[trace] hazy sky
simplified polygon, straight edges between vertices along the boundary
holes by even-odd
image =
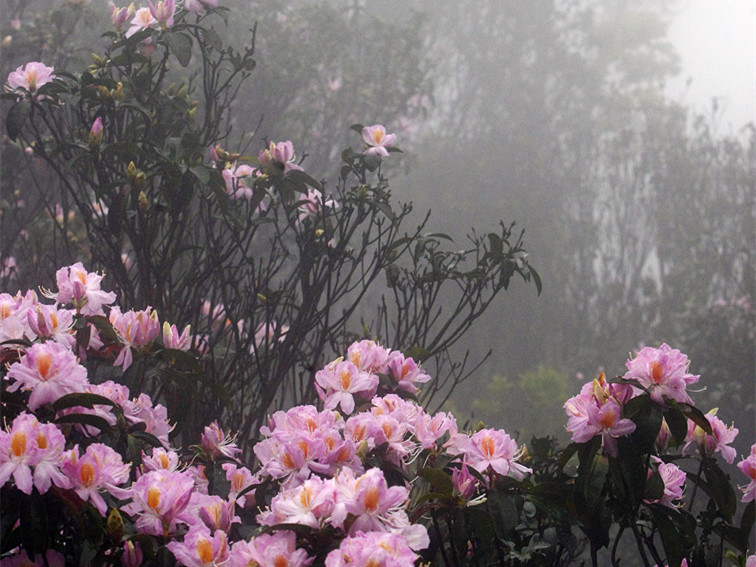
[[[756,0],[683,0],[680,4],[680,13],[670,29],[670,39],[678,49],[681,57],[683,70],[680,78],[669,85],[668,93],[674,100],[680,100],[703,112],[710,112],[711,100],[716,97],[720,108],[724,110],[721,126],[723,133],[740,129],[747,122],[756,122]],[[686,90],[687,78],[693,79]]]

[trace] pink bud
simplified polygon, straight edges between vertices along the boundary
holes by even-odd
[[[101,117],[98,116],[94,121],[91,127],[89,135],[88,144],[90,149],[94,149],[98,147],[101,143],[103,135],[103,125]]]

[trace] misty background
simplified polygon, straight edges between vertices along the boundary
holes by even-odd
[[[236,104],[226,148],[254,156],[266,140],[292,140],[306,171],[334,187],[342,148],[359,143],[349,125],[384,123],[404,152],[386,161],[393,195],[403,202],[414,201],[419,224],[431,208],[430,230],[449,234],[464,249],[465,234],[495,232],[500,221],[525,231],[525,247],[545,286],[539,297],[534,286],[516,282],[479,320],[458,347],[459,361],[470,351],[468,369],[481,362],[445,405],[459,416],[517,433],[523,443],[535,432],[566,438],[563,402],[603,369],[609,378],[624,373],[624,362],[635,349],[664,342],[689,354],[702,391],[694,396],[703,412],[716,407],[725,422],[735,421],[742,433],[735,447],[745,455],[756,426],[756,257],[756,7],[752,1],[584,0],[480,1],[362,0],[227,0],[233,10],[228,31],[240,44],[254,42],[257,67]],[[19,65],[13,55],[15,48],[59,68],[90,65],[93,37],[66,38],[74,47],[53,59],[49,38],[31,35],[3,44],[2,75]],[[107,28],[109,8],[105,0],[92,0],[86,9],[91,31]],[[4,0],[29,18],[46,4]],[[65,36],[66,21],[55,22]],[[375,314],[364,313],[367,326]]]

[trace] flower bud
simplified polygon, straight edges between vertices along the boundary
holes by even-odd
[[[125,567],[138,567],[142,565],[143,555],[141,548],[138,543],[134,543],[131,541],[125,541],[123,547],[123,553],[121,556],[121,564]]]
[[[88,143],[90,150],[94,150],[98,148],[102,142],[103,132],[103,125],[101,117],[98,116],[94,121],[91,127],[89,135]]]

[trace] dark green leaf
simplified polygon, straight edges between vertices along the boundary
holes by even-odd
[[[62,396],[53,404],[53,408],[57,411],[67,408],[74,407],[85,407],[91,409],[96,405],[101,405],[116,406],[116,404],[110,399],[100,395],[89,393],[73,393]]]
[[[11,106],[6,119],[6,128],[8,136],[11,140],[15,140],[19,134],[31,111],[31,103],[25,99]]]
[[[672,435],[676,447],[677,446],[684,442],[687,432],[687,420],[679,408],[673,406],[665,413],[664,417]]]
[[[433,491],[449,496],[453,494],[454,488],[451,476],[442,470],[431,467],[425,467],[418,472],[418,476],[428,481]]]
[[[111,425],[103,418],[99,416],[90,414],[68,414],[58,417],[54,422],[58,424],[77,424],[95,427],[101,431],[107,430]]]
[[[717,462],[712,459],[705,459],[703,462],[703,471],[711,491],[711,495],[718,507],[725,520],[729,522],[735,513],[737,508],[737,498],[729,476],[721,470]]]
[[[152,434],[145,432],[138,431],[134,431],[129,435],[135,438],[141,440],[154,447],[163,447],[162,442],[156,437]]]
[[[181,65],[185,67],[189,64],[192,54],[192,47],[193,43],[190,36],[181,32],[166,32],[163,37],[170,50],[176,57]]]

